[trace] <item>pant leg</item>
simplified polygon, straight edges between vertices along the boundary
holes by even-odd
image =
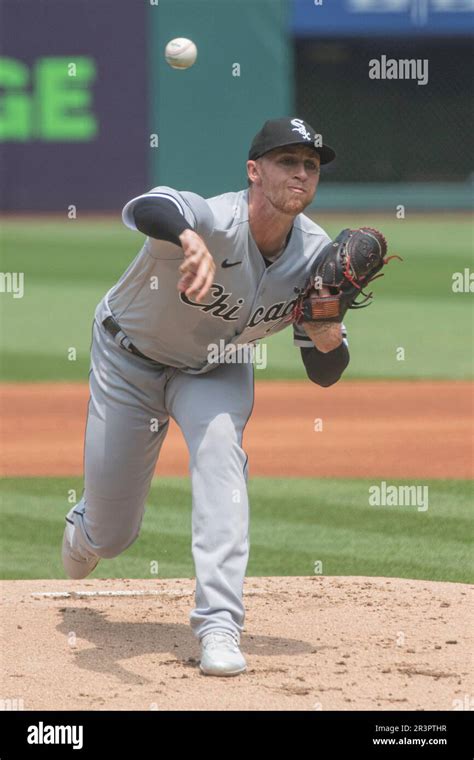
[[[81,501],[69,511],[66,519],[74,524],[71,542],[71,553],[87,559],[91,554],[106,558],[117,556],[132,544],[139,534],[147,497],[159,452],[168,429],[169,417],[165,409],[163,399],[166,382],[176,370],[153,365],[121,349],[100,324],[94,322],[91,351],[90,394],[84,448],[84,492]]]
[[[196,574],[196,605],[190,616],[191,629],[198,640],[209,630],[219,628],[241,633],[244,625],[243,587],[249,552],[249,508],[247,490],[247,457],[242,447],[243,432],[253,407],[253,364],[221,365],[207,374],[191,375],[179,372],[171,378],[166,390],[166,402],[169,413],[181,428],[190,453],[190,469],[192,488],[192,548]]]

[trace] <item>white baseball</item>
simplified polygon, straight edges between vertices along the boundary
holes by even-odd
[[[186,69],[190,67],[195,63],[197,56],[197,48],[194,42],[186,38],[175,38],[167,43],[165,50],[165,59],[170,66],[175,69]]]

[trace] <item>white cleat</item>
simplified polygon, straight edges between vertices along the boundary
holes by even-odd
[[[211,631],[203,636],[201,640],[201,654],[200,669],[203,674],[218,676],[232,676],[240,674],[246,670],[246,662],[238,646],[239,642],[238,635],[227,631],[215,630],[217,631]]]
[[[66,526],[64,532],[62,548],[62,560],[65,571],[69,578],[74,579],[85,579],[95,568],[99,561],[100,557],[93,555],[87,560],[72,554],[71,546],[69,538],[70,531],[73,529],[73,524],[66,520]]]

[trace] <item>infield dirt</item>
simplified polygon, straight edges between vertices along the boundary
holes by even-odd
[[[24,710],[447,710],[472,708],[473,686],[470,665],[472,622],[467,609],[473,589],[469,585],[383,578],[331,577],[294,577],[246,578],[244,593],[247,617],[240,644],[248,662],[248,672],[230,679],[200,675],[198,664],[200,650],[186,619],[193,605],[194,581],[190,579],[153,580],[7,581],[1,583],[3,612],[2,675],[1,693],[3,698],[22,699]],[[80,596],[80,592],[116,591],[161,592],[153,596]],[[70,596],[54,598],[39,595],[46,592],[74,593]]]

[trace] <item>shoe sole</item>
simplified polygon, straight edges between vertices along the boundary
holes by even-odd
[[[77,565],[77,569],[72,570],[71,565],[67,568],[65,566],[65,562],[63,559],[63,566],[67,574],[69,579],[74,580],[81,580],[87,578],[95,569],[99,563],[99,560],[91,567],[81,570],[82,563],[80,563],[68,556],[67,560],[69,563],[73,562]]]
[[[201,665],[200,668],[200,672],[205,675],[212,676],[224,677],[228,676],[233,677],[231,676],[236,676],[246,671],[246,666],[237,670],[233,671],[217,671],[219,672],[204,669]]]

